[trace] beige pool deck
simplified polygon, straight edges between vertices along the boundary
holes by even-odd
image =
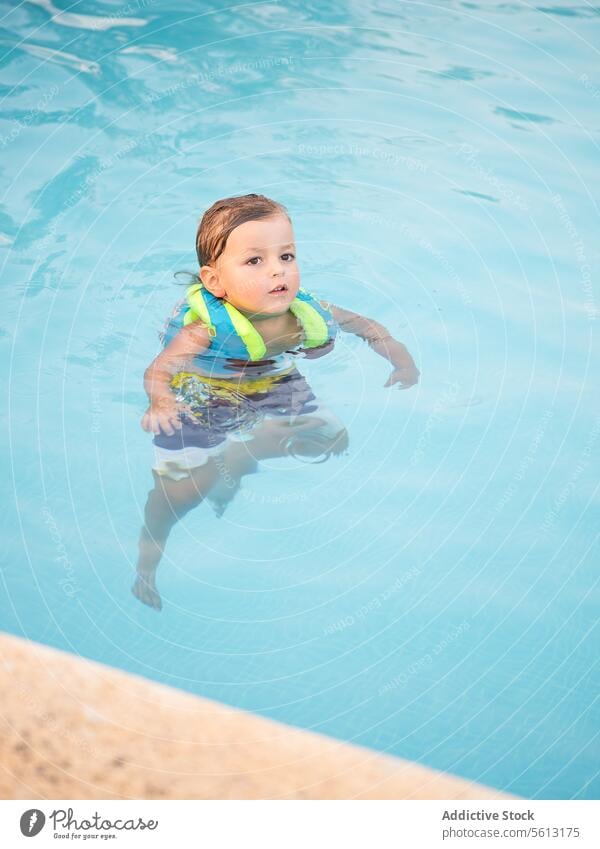
[[[0,634],[0,799],[499,799],[508,797],[498,791],[403,760],[284,725],[118,671],[110,667],[8,635]]]

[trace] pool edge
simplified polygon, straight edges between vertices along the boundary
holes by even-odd
[[[0,717],[0,799],[493,799],[514,798],[497,790],[407,761],[235,709],[41,644],[0,632],[0,691],[3,695]]]

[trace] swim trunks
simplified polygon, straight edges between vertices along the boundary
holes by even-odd
[[[181,427],[170,436],[162,432],[154,437],[154,472],[177,481],[188,477],[191,470],[205,464],[209,458],[224,452],[228,442],[252,441],[252,433],[266,418],[286,418],[291,425],[302,417],[314,416],[314,427],[310,432],[314,439],[331,440],[345,428],[330,409],[319,403],[304,377],[293,366],[283,374],[243,377],[232,379],[213,378],[193,373],[180,373],[174,377],[171,385],[179,403],[186,405],[190,412],[181,414]],[[309,435],[304,430],[303,439]]]

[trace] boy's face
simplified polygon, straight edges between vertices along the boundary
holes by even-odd
[[[222,297],[244,313],[251,315],[271,316],[285,313],[296,296],[301,281],[296,260],[293,229],[287,216],[278,214],[263,219],[247,222],[235,228],[229,236],[224,251],[212,266],[202,266],[201,279],[208,290],[218,297]]]

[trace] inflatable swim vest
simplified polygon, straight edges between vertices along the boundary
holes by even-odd
[[[266,355],[266,346],[263,339],[250,320],[231,304],[207,291],[201,283],[196,283],[187,288],[185,301],[177,306],[169,320],[162,335],[163,346],[167,346],[181,328],[199,319],[207,327],[211,342],[209,347],[196,358],[200,364],[205,366],[215,360],[237,359],[255,362],[264,359]],[[326,309],[305,289],[300,288],[290,308],[304,332],[304,340],[299,351],[314,350],[309,356],[319,355],[316,350],[325,346],[327,351],[336,334],[337,326],[330,311]]]

